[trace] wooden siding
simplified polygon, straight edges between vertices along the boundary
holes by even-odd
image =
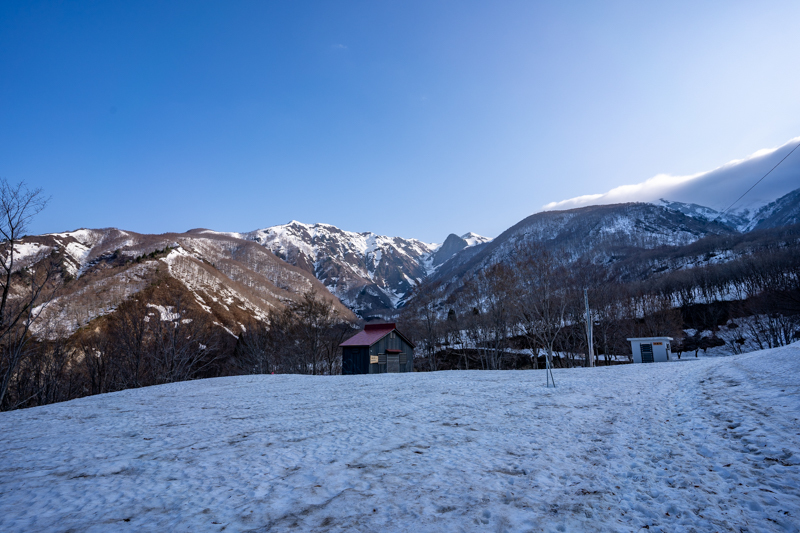
[[[346,375],[359,374],[365,374],[369,373],[370,364],[369,363],[369,349],[366,347],[343,347],[342,364],[342,374]]]
[[[390,333],[370,347],[370,355],[374,355],[379,356],[379,363],[375,364],[370,364],[369,373],[386,373],[391,370],[398,371],[401,373],[413,371],[413,347],[395,333]],[[400,350],[400,354],[394,354],[387,357],[386,350]],[[405,364],[399,364],[399,359],[405,359]],[[389,368],[391,362],[392,369]]]
[[[413,372],[413,347],[395,333],[390,333],[368,348],[364,347],[343,347],[342,360],[342,374],[348,375],[353,374],[371,374],[393,372]],[[376,356],[379,363],[370,363],[370,356]],[[387,354],[386,350],[400,350],[399,353]]]

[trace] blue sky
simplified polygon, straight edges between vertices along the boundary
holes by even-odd
[[[800,2],[428,2],[3,2],[0,6],[0,177],[43,187],[53,200],[31,228],[38,233],[108,225],[149,234],[203,227],[226,231],[245,231],[295,220],[332,223],[345,229],[440,241],[449,233],[474,231],[491,237],[549,203],[643,181],[658,174],[687,175],[705,171],[800,136]]]

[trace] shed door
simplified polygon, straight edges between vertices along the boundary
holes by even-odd
[[[400,373],[399,358],[399,354],[387,354],[387,373]]]
[[[640,350],[642,363],[653,363],[654,361],[652,344],[640,344]]]

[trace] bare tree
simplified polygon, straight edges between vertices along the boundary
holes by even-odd
[[[434,371],[439,370],[439,362],[437,358],[437,347],[441,344],[442,338],[442,321],[439,315],[440,312],[437,305],[436,291],[437,287],[426,287],[426,290],[421,291],[417,302],[418,324],[418,330],[423,341],[424,351],[426,352],[429,365],[429,370]]]
[[[540,246],[532,245],[519,250],[515,266],[516,284],[515,312],[517,321],[521,324],[524,336],[533,344],[545,347],[548,369],[552,366],[554,349],[565,326],[572,287],[569,280],[570,274],[566,266],[566,259]]]
[[[218,353],[219,341],[208,314],[191,308],[182,296],[178,295],[172,301],[173,305],[168,307],[167,316],[161,316],[161,311],[149,317],[148,325],[151,331],[153,345],[150,350],[152,354],[154,375],[156,383],[168,383],[187,380],[195,378],[216,361]]]
[[[32,219],[46,207],[48,199],[44,197],[41,189],[30,189],[23,183],[12,185],[0,178],[0,231],[2,260],[0,264],[0,345],[0,409],[15,408],[5,401],[9,385],[14,378],[22,361],[29,355],[30,327],[53,295],[53,284],[56,268],[52,257],[35,268],[21,269],[15,263],[18,253],[16,247],[25,234]]]
[[[342,319],[330,300],[318,296],[314,290],[305,294],[301,300],[290,304],[284,309],[271,311],[265,321],[252,321],[238,339],[235,351],[235,361],[241,371],[250,374],[283,373],[322,374],[336,374],[341,372],[341,361],[339,345],[351,330],[346,321]]]
[[[476,274],[476,285],[483,288],[482,292],[483,296],[481,303],[484,311],[479,315],[482,319],[482,323],[487,351],[487,361],[490,369],[501,369],[503,357],[508,346],[508,342],[512,324],[511,300],[514,293],[512,269],[501,263],[497,263]]]
[[[340,321],[339,315],[331,301],[318,297],[317,292],[313,290],[304,294],[302,300],[290,306],[297,320],[297,344],[301,351],[301,359],[308,359],[308,364],[304,373],[310,371],[313,376],[321,372],[321,364],[325,358],[327,344],[331,330],[336,323]]]
[[[112,340],[109,349],[112,355],[111,360],[113,365],[112,376],[113,382],[112,389],[119,389],[136,388],[153,384],[148,377],[152,375],[151,360],[149,356],[148,335],[148,322],[155,317],[148,316],[148,309],[145,303],[137,296],[122,303],[110,317],[108,334]]]
[[[269,327],[267,323],[254,320],[247,324],[246,329],[239,335],[235,350],[235,359],[239,368],[246,374],[268,374],[275,371],[274,351]]]

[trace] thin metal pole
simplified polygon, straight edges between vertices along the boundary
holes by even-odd
[[[550,386],[550,365],[549,356],[546,352],[545,356],[546,358],[546,372],[547,388],[551,387]]]
[[[594,358],[593,337],[593,326],[589,307],[588,296],[588,290],[586,287],[584,290],[585,301],[586,315],[586,330],[588,345],[588,350],[589,366],[594,368],[595,364]]]

